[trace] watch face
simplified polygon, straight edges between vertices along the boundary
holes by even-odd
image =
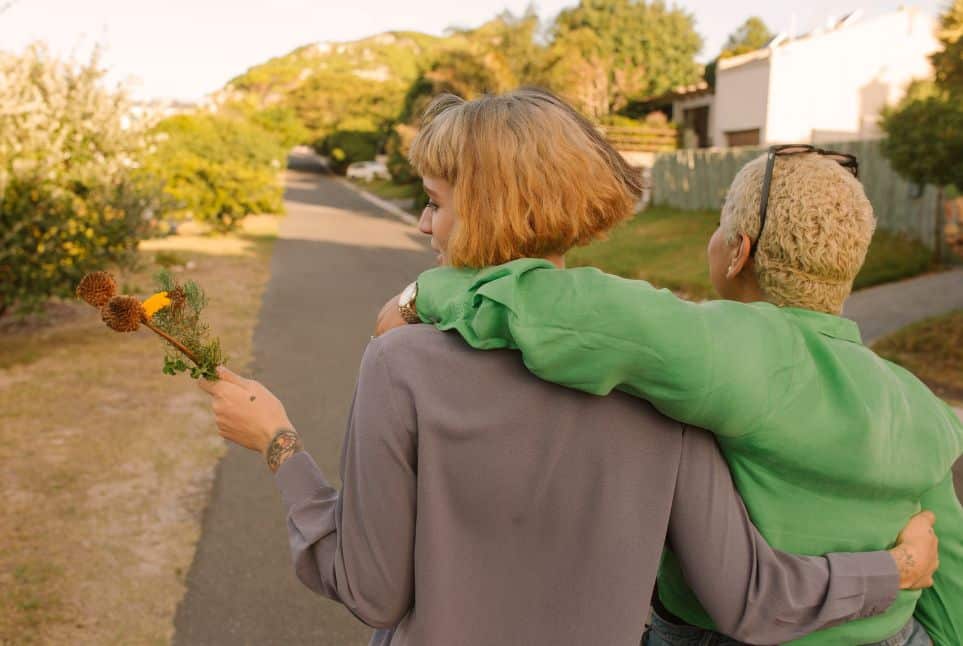
[[[411,283],[404,289],[399,299],[399,306],[406,306],[410,304],[415,297],[417,283]]]

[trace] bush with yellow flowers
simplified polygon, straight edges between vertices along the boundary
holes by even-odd
[[[160,207],[160,187],[133,173],[143,144],[143,134],[131,118],[130,104],[124,94],[104,88],[96,54],[84,65],[55,59],[43,46],[35,45],[18,55],[0,53],[0,169],[0,313],[12,307],[21,312],[31,311],[50,296],[69,296],[80,278],[90,270],[131,261],[139,239],[146,234],[149,216]]]

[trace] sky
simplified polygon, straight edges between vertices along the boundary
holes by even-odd
[[[33,41],[44,41],[57,55],[85,59],[94,45],[100,45],[109,83],[125,83],[137,99],[161,98],[194,101],[224,85],[230,79],[254,65],[308,43],[353,40],[389,30],[411,30],[440,35],[450,26],[475,27],[505,9],[522,14],[531,0],[474,0],[462,3],[449,0],[151,0],[0,0],[0,50],[19,52]],[[948,0],[777,0],[676,0],[675,4],[692,14],[705,43],[699,59],[706,62],[717,54],[728,35],[751,15],[761,16],[773,31],[802,33],[822,24],[829,18],[860,9],[868,17],[911,4],[936,16]],[[578,0],[537,0],[533,3],[541,19],[546,21]]]

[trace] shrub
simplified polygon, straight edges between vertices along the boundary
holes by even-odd
[[[963,185],[963,96],[956,100],[941,93],[935,93],[929,96],[909,96],[897,108],[884,112],[883,127],[889,136],[882,143],[883,152],[889,159],[895,169],[919,184],[931,183],[939,185]]]
[[[142,131],[129,120],[130,106],[123,92],[110,92],[102,86],[103,70],[99,69],[96,53],[85,65],[57,60],[37,44],[20,55],[0,55],[0,81],[5,89],[0,95],[0,313],[12,306],[21,313],[37,310],[42,302],[52,296],[70,297],[83,274],[133,259],[138,240],[146,233],[148,217],[159,207],[159,188],[148,178],[136,178],[131,171],[142,148]]]
[[[941,19],[938,35],[942,48],[931,56],[935,74],[935,81],[915,83],[898,106],[884,110],[882,126],[889,137],[883,142],[883,150],[895,169],[920,184],[955,185],[957,189],[963,188],[963,0],[954,0],[947,8]]]
[[[145,157],[141,175],[162,180],[165,194],[176,203],[179,217],[189,216],[209,224],[217,231],[230,231],[248,214],[262,212],[279,212],[283,209],[280,171],[283,166],[286,150],[281,141],[255,124],[246,120],[206,113],[176,115],[163,120],[153,129],[151,150]]]
[[[304,143],[308,140],[309,135],[307,130],[291,108],[282,106],[274,106],[252,113],[248,117],[254,124],[275,136],[282,148],[288,150],[296,145]]]
[[[376,131],[356,130],[339,130],[326,137],[315,147],[318,153],[329,158],[329,163],[333,171],[340,174],[344,174],[348,165],[354,162],[373,160],[378,152],[382,139],[381,133]]]

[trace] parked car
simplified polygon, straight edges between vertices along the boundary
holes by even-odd
[[[364,161],[360,162],[354,162],[347,167],[346,174],[347,178],[352,179],[358,179],[370,182],[376,179],[383,179],[388,180],[392,178],[385,164],[377,161]]]

